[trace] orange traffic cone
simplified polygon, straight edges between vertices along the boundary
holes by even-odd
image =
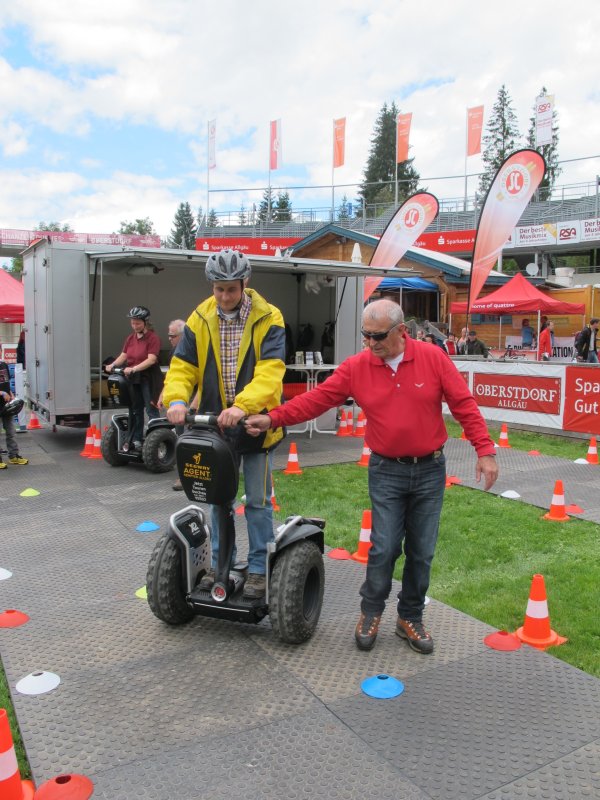
[[[0,797],[4,800],[33,800],[35,789],[33,783],[21,780],[7,712],[5,709],[0,709]]]
[[[99,429],[95,428],[94,431],[94,438],[93,449],[88,458],[91,460],[102,459],[101,446],[101,433]]]
[[[543,651],[548,647],[562,644],[568,640],[551,629],[547,601],[544,578],[541,574],[537,574],[533,577],[523,626],[514,633],[521,641]]]
[[[271,503],[273,511],[281,511],[280,507],[277,503],[275,494],[273,485],[272,487],[271,498]]]
[[[597,447],[596,437],[591,437],[586,459],[589,464],[598,465],[599,463]]]
[[[467,440],[467,437],[465,432],[464,429],[463,429],[461,433],[461,440]]]
[[[548,520],[565,522],[571,518],[566,514],[564,490],[562,480],[557,480],[556,482],[549,512],[541,517]]]
[[[364,445],[362,451],[361,458],[356,464],[362,467],[368,467],[370,458],[371,451],[368,446]]]
[[[511,445],[509,444],[508,437],[507,425],[502,423],[500,436],[499,438],[498,447],[503,448],[511,448]]]
[[[352,435],[351,425],[349,428],[347,418],[346,411],[342,411],[341,419],[336,435],[340,437],[345,437]]]
[[[361,410],[358,415],[355,427],[352,436],[363,438],[365,434],[366,422],[366,418],[363,412]]]
[[[371,510],[364,510],[362,516],[362,520],[357,551],[351,555],[352,559],[361,563],[366,563],[368,559],[368,553],[371,546],[371,542],[370,540],[371,534],[372,514]]]
[[[284,474],[302,474],[302,471],[299,466],[296,443],[292,442],[290,445],[289,455],[288,458],[288,462],[285,470],[283,470]]]
[[[94,438],[95,426],[91,426],[87,428],[86,434],[85,445],[83,449],[80,454],[80,456],[88,458],[92,454],[94,446]]]
[[[42,429],[42,426],[34,412],[31,412],[30,420],[26,428],[28,430],[33,430]]]

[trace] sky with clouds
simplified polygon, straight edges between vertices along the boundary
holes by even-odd
[[[282,119],[283,167],[270,175],[272,186],[330,186],[332,175],[332,120],[346,116],[346,165],[335,170],[336,185],[359,183],[367,158],[374,123],[383,103],[395,101],[402,112],[412,112],[411,154],[424,186],[441,198],[460,197],[464,191],[466,108],[484,104],[486,123],[501,84],[507,85],[522,134],[526,134],[534,101],[542,86],[555,95],[560,127],[559,159],[567,161],[558,183],[593,182],[600,169],[600,95],[597,34],[600,29],[600,5],[576,0],[566,4],[548,0],[485,2],[417,3],[404,0],[308,0],[298,3],[185,0],[57,0],[0,0],[0,228],[31,228],[41,220],[66,222],[77,232],[117,232],[121,221],[149,217],[160,235],[168,235],[178,203],[188,200],[194,209],[207,203],[207,120],[216,119],[216,168],[210,171],[211,208],[233,211],[259,201],[268,180],[269,120]],[[291,189],[294,209],[331,205],[331,189]],[[357,196],[353,187],[336,189],[336,198]],[[479,155],[466,165],[471,174],[482,169]],[[469,182],[469,194],[477,188],[474,176]]]

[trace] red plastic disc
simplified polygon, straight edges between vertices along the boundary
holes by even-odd
[[[14,628],[27,623],[30,619],[28,615],[15,609],[8,609],[0,614],[0,628]]]
[[[497,631],[484,638],[484,644],[493,649],[501,651],[511,651],[519,649],[521,646],[521,642],[517,636],[506,631]]]
[[[40,786],[35,793],[34,800],[87,800],[93,795],[93,784],[90,779],[82,775],[74,774],[67,774],[54,777]]]
[[[337,560],[349,560],[351,556],[350,555],[349,551],[343,548],[335,548],[328,552],[328,557]]]

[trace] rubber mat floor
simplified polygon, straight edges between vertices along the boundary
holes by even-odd
[[[322,615],[314,638],[298,647],[281,644],[273,638],[268,619],[255,627],[196,617],[189,625],[173,628],[160,623],[134,593],[144,586],[147,561],[171,514],[187,501],[171,489],[175,474],[152,475],[139,465],[113,469],[102,461],[82,459],[83,432],[41,430],[20,435],[21,452],[31,459],[27,467],[10,467],[0,475],[1,517],[0,566],[13,576],[0,582],[0,608],[25,611],[31,620],[20,628],[0,629],[1,654],[35,783],[63,774],[84,774],[94,782],[94,798],[271,800],[311,798],[401,800],[484,800],[600,798],[600,681],[543,652],[526,647],[510,654],[491,650],[482,641],[492,628],[433,599],[426,608],[426,623],[437,644],[433,656],[419,656],[394,634],[394,603],[386,608],[376,648],[368,653],[357,651],[353,638],[364,566],[325,558],[326,589]],[[580,504],[583,517],[600,522],[600,469],[506,450],[498,453],[502,474],[495,491],[516,490],[522,501],[549,506],[555,479],[564,479],[567,502]],[[363,440],[322,435],[295,435],[301,466],[359,460]],[[474,455],[468,443],[452,440],[447,444],[448,471],[474,487]],[[405,692],[391,700],[374,699],[360,691],[363,679],[386,673],[404,682]],[[32,696],[21,694],[14,687],[23,676],[46,671],[61,677],[54,691]],[[275,456],[275,468],[285,467],[288,451],[285,442]],[[135,530],[142,521],[155,521],[161,529],[145,534]],[[236,517],[241,542],[245,539],[243,517]],[[20,493],[30,486],[41,494],[25,498]]]

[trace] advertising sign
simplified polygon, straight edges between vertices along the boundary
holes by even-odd
[[[450,253],[455,252],[468,253],[472,252],[475,240],[476,229],[470,229],[468,230],[448,231],[424,233],[415,241],[414,246],[429,249],[440,252]]]
[[[600,435],[600,376],[597,367],[572,366],[566,369],[565,386],[565,395],[563,419],[563,429],[566,430]]]
[[[3,344],[0,348],[2,359],[5,363],[10,364],[17,364],[17,344]]]
[[[555,223],[547,223],[538,225],[520,226],[515,229],[514,246],[518,247],[526,245],[537,245],[556,244],[557,235]]]
[[[196,239],[196,250],[207,252],[215,252],[229,248],[247,254],[274,256],[277,249],[279,249],[283,252],[286,248],[293,246],[299,240],[297,237],[293,238],[268,237],[262,238],[238,237],[212,237],[208,238],[200,238]]]
[[[512,409],[521,411],[557,415],[560,411],[561,379],[553,377],[548,378],[515,374],[488,374],[474,372],[473,377],[473,387],[472,391],[478,405],[494,408]]]

